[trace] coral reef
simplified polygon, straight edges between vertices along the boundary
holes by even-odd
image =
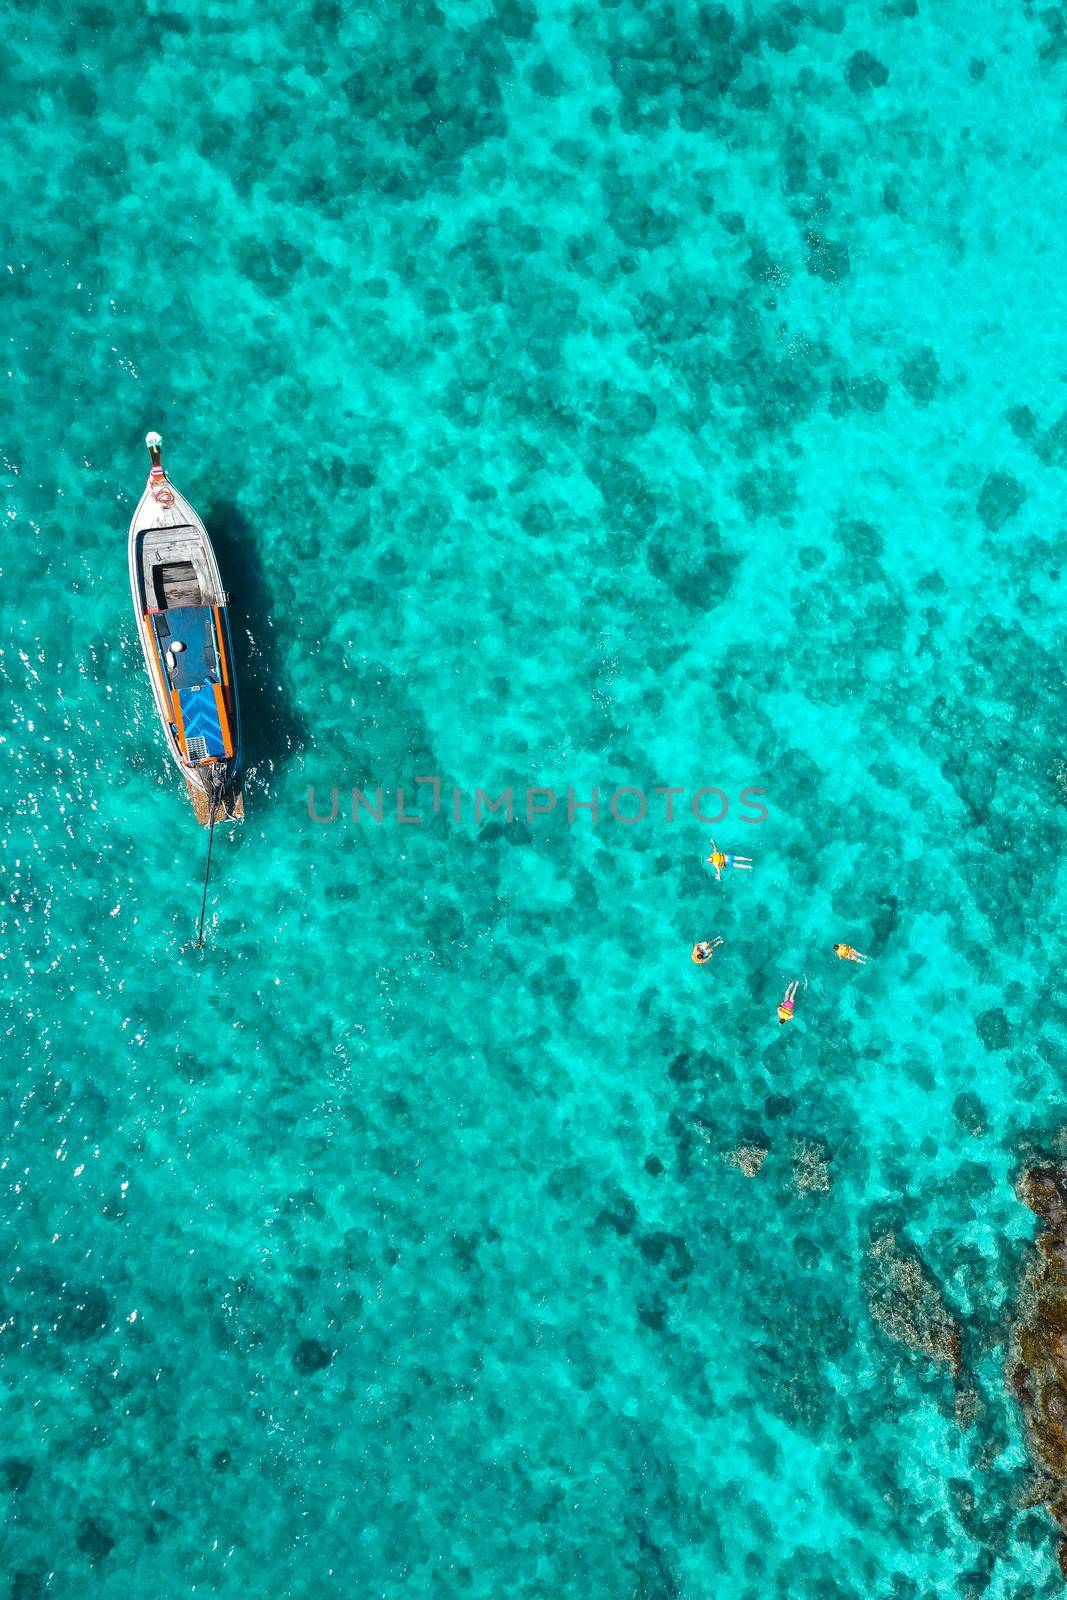
[[[871,1316],[877,1325],[889,1338],[949,1369],[955,1380],[963,1376],[963,1342],[961,1328],[946,1304],[940,1287],[918,1251],[889,1230],[876,1235],[869,1244],[864,1271],[864,1287]]]
[[[724,1155],[723,1159],[727,1164],[737,1167],[747,1178],[755,1177],[760,1171],[769,1152],[766,1146],[753,1142],[744,1142]]]
[[[831,1183],[830,1169],[831,1155],[825,1143],[822,1139],[806,1138],[797,1141],[794,1147],[792,1180],[795,1190],[802,1194],[822,1194],[829,1191]]]
[[[1061,1569],[1067,1578],[1067,1168],[1045,1165],[1026,1169],[1016,1184],[1018,1196],[1043,1223],[1025,1277],[1010,1347],[1009,1382],[1024,1415],[1029,1447],[1038,1469],[1029,1497],[1031,1504],[1043,1503],[1063,1535],[1057,1553]]]

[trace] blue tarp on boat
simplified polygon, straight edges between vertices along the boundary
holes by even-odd
[[[214,687],[221,679],[215,636],[214,614],[211,607],[177,607],[152,615],[156,637],[171,689],[177,693],[183,721],[185,740],[191,757],[201,760],[212,756],[226,758],[227,752]]]
[[[225,757],[227,753],[212,685],[206,684],[200,688],[179,691],[179,701],[181,706],[187,747],[191,756],[202,758],[209,756]],[[201,751],[193,741],[203,739],[204,743]]]

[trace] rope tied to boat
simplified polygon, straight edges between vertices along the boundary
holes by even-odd
[[[202,901],[197,937],[194,948],[202,948],[204,941],[203,936],[214,830],[217,813],[225,792],[226,780],[217,766],[212,766],[203,774],[209,802],[209,843],[204,878]]]

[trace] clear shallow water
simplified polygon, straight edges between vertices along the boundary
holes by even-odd
[[[4,9],[6,368],[4,597],[3,1414],[8,1510],[2,1560],[10,1594],[700,1596],[1051,1595],[1061,1588],[1042,1515],[1017,1511],[1025,1461],[998,1343],[1030,1224],[1009,1183],[1022,1150],[1050,1138],[1062,1114],[1062,637],[1064,73],[1058,14],[969,7],[541,9],[518,4],[351,15],[339,8]],[[209,951],[191,952],[202,847],[155,726],[129,605],[124,536],[156,426],[173,476],[211,525],[234,600],[250,761],[247,826],[218,840]],[[431,774],[461,785],[765,784],[768,822],[715,829],[757,869],[717,887],[700,865],[707,827],[544,822],[480,838],[472,824],[313,827],[305,791]],[[920,1246],[959,1316],[985,1411],[961,1431],[950,1382],[872,1327],[860,1287],[867,1240],[888,1224]],[[832,1154],[828,1194],[795,1192],[795,1143],[819,1136]],[[808,976],[792,1030],[773,1022],[784,982]],[[690,965],[689,943],[712,931],[728,941],[710,972]],[[753,1139],[770,1151],[753,1180],[721,1158]],[[841,937],[875,957],[861,975],[829,955]]]

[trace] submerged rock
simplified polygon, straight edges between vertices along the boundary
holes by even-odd
[[[864,1288],[871,1316],[882,1331],[893,1340],[949,1369],[954,1379],[959,1380],[963,1372],[963,1349],[961,1329],[945,1303],[940,1287],[918,1252],[891,1232],[887,1231],[875,1236],[869,1246],[864,1274]]]
[[[1036,1238],[1036,1248],[1027,1268],[1010,1344],[1009,1379],[1025,1420],[1028,1446],[1038,1471],[1030,1497],[1030,1504],[1043,1503],[1063,1535],[1057,1551],[1061,1568],[1067,1577],[1067,1168],[1039,1166],[1027,1170],[1017,1184],[1018,1197],[1039,1217],[1043,1225]]]

